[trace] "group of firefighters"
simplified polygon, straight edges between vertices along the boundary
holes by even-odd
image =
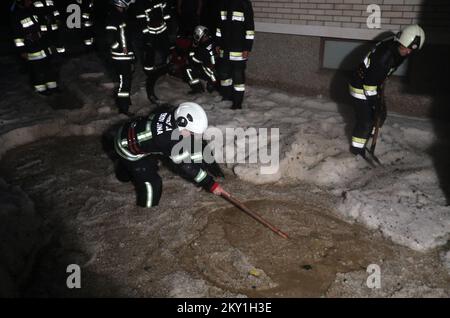
[[[177,0],[177,2],[164,0],[110,0],[106,18],[105,35],[110,57],[117,75],[118,88],[116,94],[116,101],[119,112],[132,116],[129,110],[131,103],[130,95],[132,84],[134,66],[136,62],[135,42],[138,38],[143,49],[143,69],[147,77],[146,86],[148,99],[153,103],[159,103],[155,91],[155,82],[170,70],[170,55],[175,52],[171,37],[174,26],[173,20],[176,13],[181,14],[179,34],[193,39],[192,43],[184,59],[183,72],[186,80],[192,88],[191,93],[200,93],[204,91],[201,79],[207,80],[207,91],[218,90],[226,100],[232,101],[234,109],[241,109],[245,90],[245,73],[246,63],[254,40],[254,27],[252,6],[249,0],[220,0],[216,6],[215,33],[210,31],[207,26],[197,25],[192,30],[187,22],[190,12],[187,7],[195,2],[198,7],[202,7],[202,1]],[[39,94],[48,95],[58,88],[57,72],[52,61],[54,56],[65,52],[60,30],[63,26],[60,15],[53,0],[15,0],[12,10],[14,39],[17,48],[29,67],[34,88]],[[93,29],[93,0],[74,0],[81,8],[81,27],[85,46],[91,47],[95,40]],[[133,34],[135,29],[130,29],[133,24],[137,25],[137,34]],[[198,12],[192,15],[194,20],[198,20]],[[187,31],[194,34],[186,36]]]
[[[50,95],[55,92],[59,92],[58,81],[58,73],[57,68],[54,62],[55,57],[63,55],[66,51],[61,29],[63,29],[62,16],[57,7],[54,0],[15,0],[11,8],[12,16],[12,29],[14,40],[14,44],[22,59],[26,61],[30,72],[32,84],[36,92],[43,95]],[[93,7],[93,0],[74,0],[80,7],[80,16],[84,47],[89,48],[93,47],[94,43],[93,21],[92,17]]]
[[[246,62],[252,47],[254,36],[254,26],[252,6],[249,0],[225,0],[218,3],[216,30],[214,38],[208,28],[201,25],[195,27],[192,35],[193,44],[188,53],[185,70],[185,77],[192,89],[191,93],[199,93],[205,91],[200,79],[206,79],[209,92],[217,88],[224,98],[233,102],[233,109],[241,108],[245,89],[245,72]],[[128,14],[128,9],[133,5],[139,33],[144,49],[143,67],[147,76],[146,85],[148,99],[155,104],[158,100],[155,91],[155,84],[159,77],[168,72],[170,50],[171,44],[169,38],[169,22],[173,17],[173,9],[166,0],[111,0],[112,8],[109,13],[106,24],[107,36],[107,41],[111,49],[111,56],[114,61],[119,78],[119,89],[117,93],[117,102],[120,112],[127,114],[131,105],[130,94],[132,78],[132,68],[135,58],[135,54],[132,48],[132,39],[128,25],[131,18]]]
[[[23,59],[27,61],[28,66],[35,91],[44,95],[48,95],[58,90],[57,72],[51,60],[52,56],[65,53],[65,49],[60,37],[60,14],[52,0],[41,0],[35,1],[29,0],[15,1],[11,9],[12,13],[12,28],[15,46]]]
[[[114,141],[114,146],[119,158],[120,166],[124,167],[137,189],[137,202],[139,206],[150,207],[158,204],[162,191],[162,181],[158,173],[158,156],[168,157],[180,173],[198,185],[218,195],[228,195],[203,166],[202,151],[174,151],[177,144],[184,138],[194,135],[201,136],[208,126],[207,115],[201,106],[195,103],[186,102],[173,109],[158,108],[148,116],[131,120],[120,128]],[[217,89],[225,100],[232,101],[232,109],[241,109],[245,90],[245,68],[255,37],[252,6],[250,0],[218,0],[214,35],[206,26],[198,25],[194,27],[192,45],[186,57],[186,62],[183,72],[193,94],[204,92],[203,79],[209,92]],[[157,0],[111,0],[106,22],[106,39],[118,77],[117,104],[120,112],[132,116],[129,112],[133,70],[136,57],[129,25],[132,18],[136,20],[144,50],[143,68],[147,77],[146,84],[148,100],[158,105],[158,99],[155,93],[155,82],[168,71],[171,42],[169,34],[175,6],[173,1]],[[351,153],[365,157],[367,143],[376,130],[382,126],[386,117],[386,109],[383,97],[384,84],[410,54],[422,48],[425,41],[425,33],[419,25],[410,25],[397,34],[378,43],[364,58],[353,74],[349,84],[349,91],[355,102],[356,124],[353,131],[350,149]],[[28,62],[35,90],[42,94],[48,94],[57,89],[57,75],[50,62],[51,56],[65,51],[58,32],[60,26],[59,15],[52,0],[16,0],[16,6],[13,12],[14,42],[22,57]],[[82,6],[84,45],[89,46],[94,43],[91,18],[93,0],[76,0]],[[135,16],[131,18],[128,13],[132,5]]]

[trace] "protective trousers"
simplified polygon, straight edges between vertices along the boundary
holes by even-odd
[[[218,74],[220,81],[220,91],[223,98],[227,100],[231,100],[233,103],[233,108],[241,108],[244,97],[245,89],[245,77],[246,61],[231,61],[226,59],[220,58],[218,64]]]
[[[169,45],[168,32],[166,31],[160,34],[148,35],[146,39],[144,57],[144,70],[147,76],[146,86],[148,98],[151,99],[155,97],[154,88],[157,80],[168,71],[167,59],[169,54]]]
[[[158,205],[162,194],[162,180],[157,171],[158,169],[157,160],[150,155],[136,161],[130,161],[120,158],[121,162],[127,169],[135,186],[137,195],[137,205],[143,207],[152,207]]]
[[[372,103],[367,100],[353,98],[354,102],[354,106],[356,117],[356,123],[353,131],[352,138],[352,148],[364,149],[365,146],[368,140],[371,136],[373,134],[377,116],[379,116],[379,128],[381,128],[386,120],[387,112],[384,103],[380,102],[378,113]]]
[[[116,102],[118,107],[121,112],[127,112],[131,103],[130,92],[131,94],[132,76],[132,66],[133,60],[114,60],[114,63],[119,80],[119,86],[116,95]]]
[[[29,69],[30,69],[32,85],[33,85],[36,92],[42,93],[49,90],[55,89],[58,87],[57,80],[57,73],[54,67],[51,62],[51,57],[46,57],[39,60],[32,60],[28,61]]]

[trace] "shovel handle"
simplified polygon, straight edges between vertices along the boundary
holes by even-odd
[[[238,200],[232,197],[231,195],[222,193],[221,196],[236,206],[249,215],[262,224],[267,227],[275,233],[282,237],[289,240],[289,236],[285,233],[270,223],[262,217],[248,208]]]

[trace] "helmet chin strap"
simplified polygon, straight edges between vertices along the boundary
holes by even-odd
[[[183,127],[179,127],[180,133],[182,136],[187,137],[191,135],[192,133],[192,132]]]
[[[186,118],[182,116],[178,118],[177,119],[177,126],[181,128],[183,128],[187,126],[188,122]]]
[[[408,48],[415,50],[417,50],[420,46],[421,40],[420,36],[416,36],[413,41]]]

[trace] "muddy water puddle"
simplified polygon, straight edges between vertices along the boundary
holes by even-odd
[[[215,211],[209,217],[208,224],[196,241],[191,246],[188,259],[190,259],[189,266],[194,266],[209,281],[223,288],[228,289],[254,297],[316,297],[324,294],[334,280],[337,273],[364,270],[371,264],[392,257],[394,253],[388,242],[357,225],[351,225],[334,217],[322,207],[315,204],[268,200],[264,200],[244,202],[247,206],[261,215],[290,236],[289,240],[283,239],[236,208],[232,207]]]

